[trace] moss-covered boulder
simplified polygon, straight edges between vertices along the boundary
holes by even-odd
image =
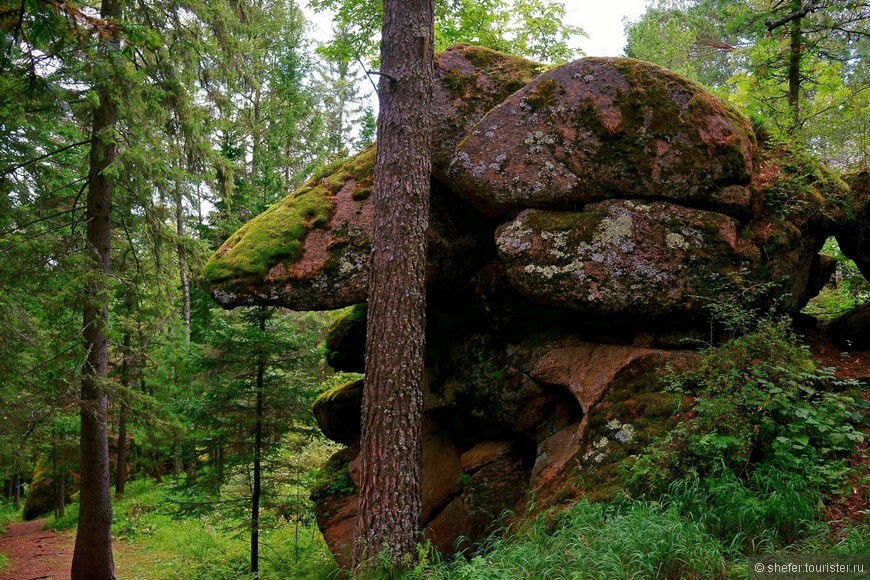
[[[321,175],[314,177],[294,193],[256,217],[231,236],[206,263],[203,273],[215,299],[225,307],[256,304],[282,306],[297,310],[326,310],[342,308],[364,301],[367,295],[372,228],[372,201],[370,197],[375,151],[374,146]],[[429,270],[427,278],[430,282],[461,278],[487,259],[490,248],[485,220],[437,182],[433,182],[429,228],[427,232]]]
[[[481,210],[496,216],[514,216],[522,207],[575,208],[580,204],[616,197],[667,199],[700,207],[728,210],[745,216],[759,203],[747,187],[755,167],[756,143],[749,121],[699,86],[654,64],[623,58],[586,58],[567,64],[540,75],[487,114],[460,145],[451,164],[449,184]]]
[[[641,453],[652,441],[670,431],[681,419],[684,395],[667,391],[661,378],[677,369],[686,368],[698,355],[688,351],[660,351],[636,359],[619,370],[610,382],[604,396],[575,428],[570,426],[541,445],[539,449],[553,448],[558,450],[557,463],[539,453],[534,484],[541,497],[563,498],[584,496],[593,500],[610,499],[624,486],[624,474],[620,472],[622,460]]]
[[[59,470],[54,469],[48,454],[43,454],[38,458],[25,498],[23,516],[24,520],[32,520],[45,515],[55,510],[57,506],[59,477],[64,477],[64,502],[69,503],[72,494],[75,490],[71,470],[63,468]]]
[[[367,284],[367,266],[370,249],[371,204],[368,200],[371,191],[375,152],[373,146],[358,155],[313,177],[295,192],[247,223],[229,238],[204,266],[203,275],[217,301],[228,307],[253,304],[281,305],[300,310],[334,309],[364,301]]]
[[[433,173],[442,178],[453,157],[455,148],[475,125],[487,112],[547,69],[545,65],[485,48],[466,44],[457,44],[436,55],[434,69],[435,75],[433,117],[435,139],[433,145]]]
[[[350,464],[357,456],[359,452],[358,445],[336,452],[320,469],[310,497],[314,503],[314,511],[317,524],[330,550],[341,567],[347,568],[352,564],[353,538],[356,515],[358,511],[358,498],[357,487],[351,476]]]
[[[337,319],[328,327],[325,344],[326,348],[326,361],[336,371],[363,373],[365,366],[365,349],[367,305],[363,302],[350,308],[344,315]]]
[[[366,300],[372,224],[372,193],[375,145],[354,157],[325,168],[296,191],[243,226],[229,238],[205,265],[203,275],[217,301],[226,307],[256,304],[283,306],[299,310],[337,309]],[[546,68],[532,61],[468,45],[457,45],[435,56],[436,84],[433,114],[436,126],[433,147],[434,176],[443,174],[460,139],[491,108],[529,81]],[[436,179],[432,185],[430,226],[426,236],[429,246],[429,282],[459,278],[485,261],[490,227],[462,200],[456,197]]]
[[[331,440],[344,444],[352,444],[359,440],[361,425],[361,412],[363,392],[363,380],[358,380],[334,387],[319,396],[313,403],[313,412],[322,433]]]

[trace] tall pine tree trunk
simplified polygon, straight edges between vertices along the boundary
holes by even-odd
[[[111,235],[112,231],[111,210],[113,184],[104,171],[113,163],[116,153],[114,129],[117,118],[117,109],[111,97],[110,80],[107,74],[95,87],[100,102],[93,115],[87,202],[87,240],[94,258],[84,297],[83,320],[83,335],[87,351],[87,357],[81,376],[81,426],[80,511],[71,572],[71,580],[105,580],[114,578],[111,529],[112,513],[109,470],[108,435],[108,398],[103,385],[108,370],[108,348],[107,333]],[[121,13],[119,0],[102,0],[101,17],[118,21]],[[117,48],[117,41],[106,41],[103,47],[106,58]]]
[[[374,220],[366,350],[366,371],[362,419],[360,500],[355,532],[354,563],[358,575],[382,556],[397,567],[413,561],[420,524],[421,506],[420,491],[425,311],[426,232],[428,224],[431,159],[431,109],[433,78],[433,0],[385,0],[381,49],[380,108],[374,192]]]

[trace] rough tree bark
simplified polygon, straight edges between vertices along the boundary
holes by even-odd
[[[381,48],[380,107],[374,193],[374,224],[368,306],[368,326],[366,348],[366,374],[362,416],[360,501],[355,531],[354,566],[358,573],[376,563],[381,556],[399,568],[413,561],[421,511],[420,492],[423,358],[425,315],[426,230],[428,223],[431,160],[431,110],[433,78],[433,0],[385,0]]]
[[[102,383],[107,375],[108,363],[107,325],[108,321],[108,296],[107,287],[110,270],[112,182],[105,173],[116,157],[115,137],[113,133],[117,118],[117,108],[111,97],[110,78],[103,78],[96,85],[99,103],[93,114],[87,205],[87,240],[92,252],[94,263],[84,294],[83,321],[83,336],[88,355],[81,376],[81,426],[80,511],[71,572],[71,580],[101,580],[114,579],[111,530],[112,510],[110,487],[108,441],[108,398]],[[122,12],[119,0],[102,0],[101,17],[118,21]],[[104,41],[103,49],[107,56],[118,48],[116,40]]]
[[[264,388],[266,365],[265,355],[261,352],[258,357],[257,364],[256,387],[254,459],[252,492],[251,501],[250,553],[252,577],[259,578],[259,536],[260,520],[259,516],[261,489],[263,434],[264,398]],[[260,306],[258,317],[258,327],[261,333],[265,332],[267,313],[265,307]]]

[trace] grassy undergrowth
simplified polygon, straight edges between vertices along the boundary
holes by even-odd
[[[407,575],[411,578],[504,579],[513,578],[574,579],[595,578],[747,578],[747,556],[754,554],[870,554],[870,525],[865,514],[830,527],[826,505],[850,493],[869,493],[865,486],[853,487],[855,473],[848,460],[865,438],[867,404],[860,395],[861,384],[836,379],[830,370],[816,368],[808,351],[782,321],[758,319],[754,331],[701,354],[695,366],[669,376],[662,388],[685,395],[684,421],[652,443],[640,454],[622,460],[623,495],[608,503],[578,502],[558,514],[540,516],[484,543],[471,559],[427,563]]]
[[[12,522],[16,521],[20,519],[20,510],[15,510],[12,502],[4,499],[0,499],[0,535],[4,532],[7,525]],[[7,566],[7,558],[2,554],[0,554],[0,572]]]
[[[157,485],[151,480],[135,480],[129,483],[124,497],[114,502],[113,533],[115,540],[115,560],[117,577],[127,580],[204,579],[239,579],[248,577],[249,559],[249,543],[247,532],[239,521],[230,521],[215,513],[176,518],[177,509],[170,484]],[[260,579],[311,579],[328,578],[335,575],[337,567],[315,525],[274,520],[266,515],[260,537]],[[78,503],[72,503],[66,510],[65,517],[48,522],[47,527],[58,529],[75,528],[78,516]]]
[[[829,320],[870,300],[870,283],[865,279],[852,260],[843,255],[835,239],[829,238],[820,252],[837,260],[837,268],[835,274],[826,286],[806,305],[803,312],[817,317],[822,320]]]
[[[562,509],[518,519],[505,531],[481,543],[473,553],[445,560],[434,554],[401,577],[409,579],[466,579],[471,580],[641,578],[747,578],[749,554],[870,554],[870,527],[865,513],[831,527],[827,506],[848,494],[868,493],[866,485],[857,485],[850,458],[858,445],[866,454],[867,407],[857,383],[837,380],[829,370],[815,368],[810,355],[783,322],[761,321],[755,331],[701,354],[695,366],[668,377],[661,388],[684,394],[683,422],[651,443],[641,454],[624,459],[620,471],[625,490],[614,501],[594,503],[584,499]],[[120,540],[116,558],[119,579],[247,578],[248,545],[242,524],[211,513],[189,514],[179,520],[169,489],[147,481],[134,481],[115,506],[114,535]],[[315,526],[277,521],[266,515],[261,547],[261,578],[341,578],[339,572]],[[72,505],[65,518],[50,525],[54,527],[73,527],[78,513]]]

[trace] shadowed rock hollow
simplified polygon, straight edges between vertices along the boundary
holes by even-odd
[[[435,546],[450,552],[460,536],[472,541],[483,537],[505,510],[521,508],[531,490],[543,504],[581,493],[607,494],[609,460],[640,451],[655,435],[670,427],[678,395],[660,392],[657,379],[667,364],[677,368],[693,358],[691,347],[710,339],[710,319],[727,308],[772,308],[795,313],[824,285],[835,264],[817,255],[826,237],[836,234],[863,269],[867,234],[866,201],[831,173],[781,146],[759,144],[746,118],[696,85],[655,65],[629,59],[583,59],[549,70],[539,64],[462,44],[436,56],[435,142],[431,203],[423,488],[424,528]],[[371,240],[371,191],[374,148],[324,171],[231,236],[204,267],[215,298],[225,306],[268,304],[303,310],[339,309],[365,301]],[[348,447],[329,461],[314,492],[319,527],[340,563],[348,563],[355,514],[361,384],[356,381],[321,395],[314,410],[324,434]],[[362,371],[366,308],[359,305],[328,332],[328,360],[337,370]],[[595,481],[595,490],[578,482]]]

